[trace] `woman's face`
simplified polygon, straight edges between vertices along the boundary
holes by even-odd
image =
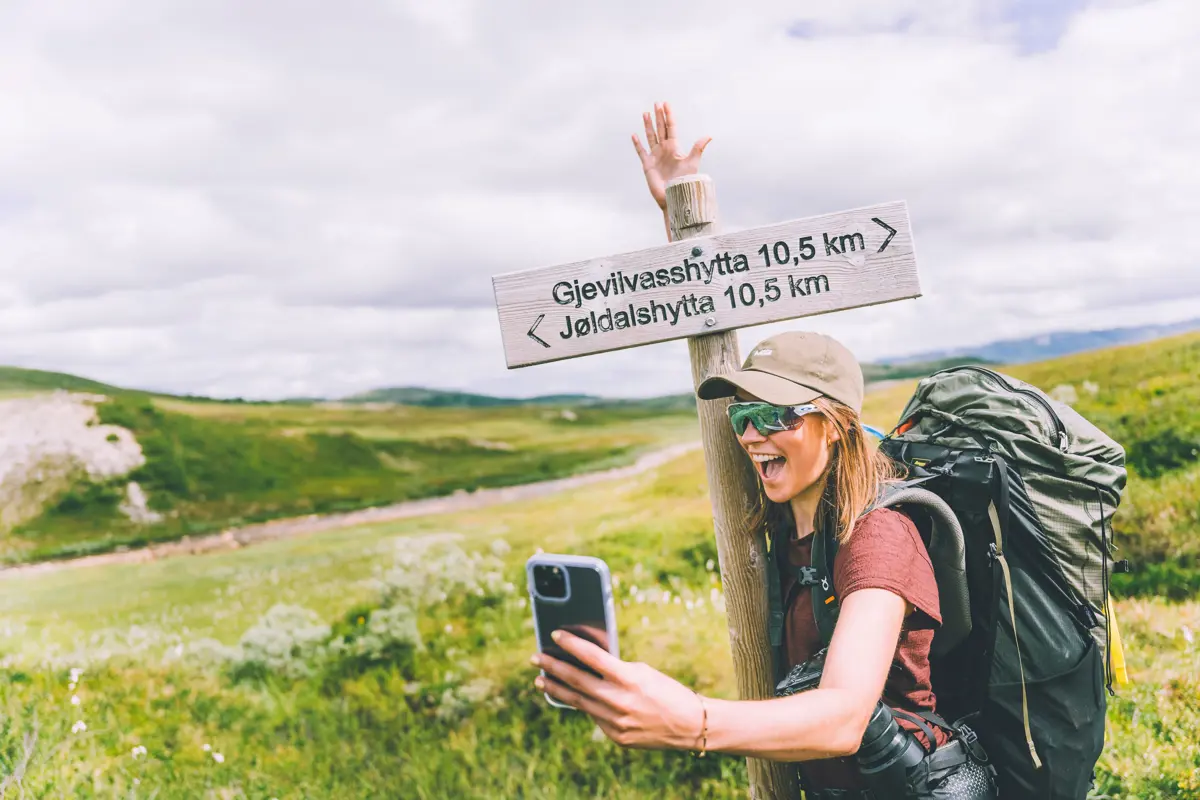
[[[739,437],[740,444],[753,461],[768,498],[775,503],[785,503],[816,485],[828,466],[830,450],[827,434],[827,420],[820,412],[804,415],[794,429],[763,435],[750,423]],[[757,397],[738,393],[737,401],[758,401]]]

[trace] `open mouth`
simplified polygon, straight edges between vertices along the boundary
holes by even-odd
[[[762,454],[754,453],[751,457],[761,477],[765,480],[770,481],[780,476],[784,470],[786,463],[786,457],[780,454]]]

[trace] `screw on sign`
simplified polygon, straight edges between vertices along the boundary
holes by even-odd
[[[902,201],[782,222],[737,232],[720,233],[713,182],[707,175],[691,174],[667,182],[665,192],[669,245],[495,276],[493,282],[507,364],[514,368],[687,337],[694,385],[713,374],[733,371],[741,366],[736,329],[921,296],[908,213]],[[758,496],[757,478],[725,419],[729,399],[697,402],[735,672],[740,698],[773,698],[771,654],[768,636],[764,562],[757,549],[760,539],[745,530]],[[748,758],[751,797],[795,798],[798,787],[789,765]]]

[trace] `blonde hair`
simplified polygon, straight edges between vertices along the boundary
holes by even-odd
[[[894,461],[870,444],[858,414],[842,403],[821,396],[812,402],[821,410],[826,423],[838,433],[838,438],[832,442],[828,466],[820,479],[825,484],[814,524],[819,528],[831,526],[840,544],[847,542],[852,535],[856,521],[872,505],[884,483],[899,479],[899,470]],[[760,483],[758,527],[764,527],[769,538],[782,531],[794,532],[795,522],[789,503],[776,503],[767,498]]]

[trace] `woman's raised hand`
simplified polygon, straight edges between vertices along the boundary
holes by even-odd
[[[698,173],[701,156],[712,137],[706,137],[696,141],[686,156],[678,153],[677,129],[670,105],[664,102],[655,104],[653,121],[649,112],[642,114],[648,147],[644,147],[636,132],[632,137],[634,146],[642,165],[647,184],[651,194],[658,206],[665,211],[666,205],[665,191],[666,183],[677,177]]]

